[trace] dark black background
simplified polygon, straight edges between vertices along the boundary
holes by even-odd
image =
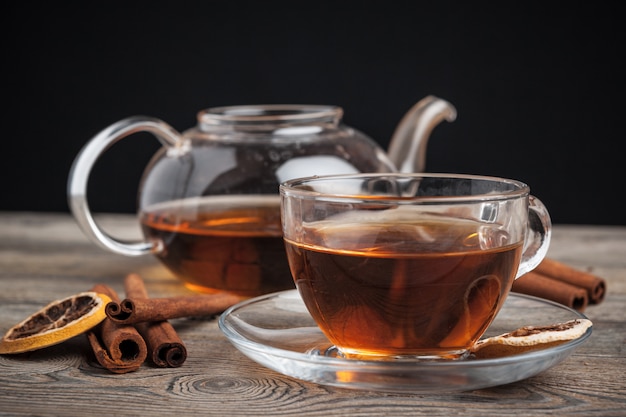
[[[41,3],[23,2],[3,6],[2,25],[4,102],[3,119],[2,186],[0,210],[67,211],[66,182],[73,159],[85,143],[100,130],[119,119],[138,114],[160,117],[181,132],[195,125],[197,111],[211,106],[274,103],[334,104],[345,108],[344,122],[372,136],[385,148],[401,116],[417,101],[430,93],[450,101],[458,110],[457,121],[437,126],[429,142],[426,169],[504,176],[528,182],[533,193],[549,207],[554,223],[624,224],[622,199],[625,159],[623,151],[625,82],[623,14],[618,2],[579,2],[558,6],[545,3],[503,2],[487,7],[458,2],[303,2],[241,1],[164,2],[132,1],[124,2]],[[115,145],[98,163],[90,179],[90,203],[95,212],[135,212],[138,180],[149,158],[159,146],[155,138],[142,134]]]

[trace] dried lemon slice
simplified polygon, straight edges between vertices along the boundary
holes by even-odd
[[[105,305],[112,300],[106,295],[92,292],[83,292],[63,299],[54,301],[16,325],[9,330],[0,342],[0,354],[9,354],[26,352],[57,344],[83,333],[97,325],[106,318]]]
[[[471,350],[475,358],[479,359],[494,358],[513,355],[533,350],[543,349],[561,344],[578,338],[585,334],[588,328],[592,327],[592,322],[587,319],[577,319],[546,326],[524,326],[512,332],[480,340],[475,344]]]

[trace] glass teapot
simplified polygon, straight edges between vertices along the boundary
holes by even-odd
[[[228,291],[246,296],[253,296],[294,287],[285,256],[280,216],[278,186],[284,180],[315,175],[366,172],[419,172],[424,170],[427,140],[433,128],[443,120],[454,121],[457,112],[449,102],[433,96],[427,96],[412,107],[401,120],[391,139],[388,154],[372,139],[361,132],[342,123],[343,109],[335,106],[311,105],[258,105],[209,108],[198,113],[196,126],[180,134],[163,120],[142,116],[129,117],[105,128],[86,144],[74,161],[68,183],[69,206],[79,226],[93,242],[110,251],[127,256],[153,254],[190,289],[200,292]],[[138,192],[139,219],[144,236],[143,242],[123,242],[107,234],[95,221],[86,198],[88,178],[97,158],[117,141],[140,131],[152,133],[163,145],[145,168]]]

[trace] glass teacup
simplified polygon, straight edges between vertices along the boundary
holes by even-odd
[[[298,290],[312,317],[341,355],[350,358],[393,359],[454,359],[466,357],[470,348],[484,333],[506,300],[514,280],[535,267],[545,256],[550,240],[551,222],[545,206],[531,195],[528,185],[511,179],[455,174],[358,174],[301,178],[285,182],[280,186],[283,233],[291,272]]]

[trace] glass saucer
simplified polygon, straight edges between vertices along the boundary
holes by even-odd
[[[332,345],[318,328],[306,309],[296,289],[261,296],[242,302],[226,310],[219,319],[219,328],[234,346],[251,359],[266,367],[283,374],[314,383],[347,388],[393,392],[418,393],[439,393],[465,391],[495,386],[519,381],[535,375],[561,362],[566,358],[591,335],[591,328],[581,337],[556,346],[530,352],[493,359],[471,359],[448,361],[383,361],[346,359],[332,355]],[[508,297],[502,309],[484,336],[488,337],[505,333],[526,325],[547,325],[586,317],[577,311],[553,302],[535,297],[512,293]]]

